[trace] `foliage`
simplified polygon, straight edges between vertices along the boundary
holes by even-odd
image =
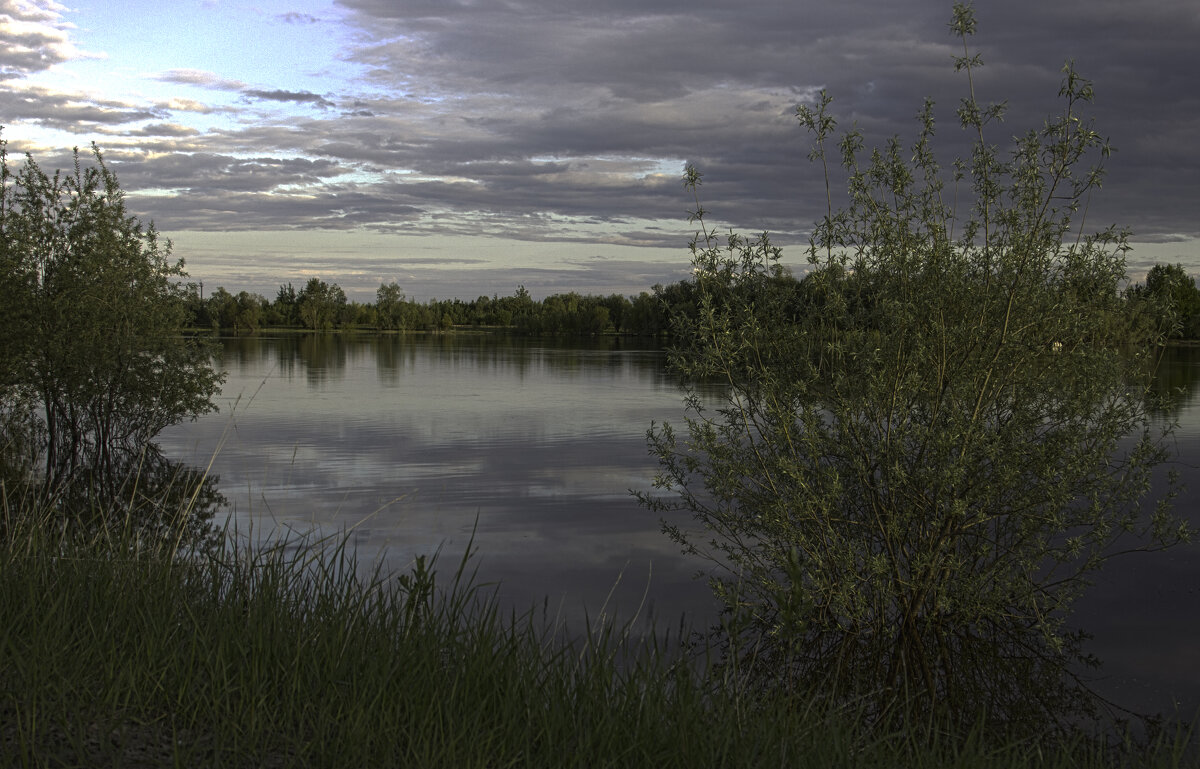
[[[1181,264],[1167,265],[1157,264],[1148,273],[1144,288],[1149,297],[1158,301],[1169,320],[1170,335],[1175,338],[1200,339],[1200,290],[1196,287],[1194,279],[1185,272]]]
[[[211,296],[207,304],[208,313],[214,328],[227,329],[239,333],[243,331],[251,333],[257,331],[263,324],[266,312],[267,302],[264,297],[244,291],[239,292],[235,297],[223,288],[219,287]]]
[[[347,299],[343,290],[336,284],[329,284],[314,276],[297,295],[297,308],[299,318],[306,328],[321,331],[328,331],[343,322],[343,311],[347,305]]]
[[[851,130],[839,141],[841,164],[848,177],[848,203],[816,223],[809,243],[810,272],[802,282],[789,279],[768,236],[716,238],[698,201],[694,216],[701,228],[692,246],[699,312],[676,316],[679,345],[670,360],[691,381],[721,382],[728,393],[717,402],[690,395],[686,437],[667,425],[651,428],[648,441],[661,466],[655,492],[638,495],[652,510],[693,515],[702,530],[664,523],[665,530],[686,549],[711,561],[713,588],[727,609],[728,675],[754,684],[822,692],[846,701],[865,702],[880,722],[935,716],[968,725],[982,715],[993,728],[1037,731],[1066,726],[1097,705],[1080,677],[1083,634],[1067,628],[1069,609],[1092,573],[1120,549],[1157,549],[1187,538],[1188,528],[1169,517],[1169,494],[1147,515],[1152,469],[1166,457],[1145,410],[1151,343],[1121,295],[1127,234],[1114,228],[1082,236],[1080,211],[1099,182],[1108,147],[1079,109],[1092,98],[1092,87],[1067,65],[1062,87],[1063,113],[1015,139],[1007,156],[987,141],[985,130],[1004,110],[976,102],[970,75],[981,63],[966,46],[975,24],[970,7],[955,5],[953,28],[964,44],[958,64],[972,90],[956,112],[973,143],[970,156],[954,163],[950,188],[935,156],[933,104],[921,109],[919,138],[907,148],[897,138],[866,154],[862,135]],[[814,108],[799,107],[799,121],[816,136],[812,158],[826,168],[836,125],[824,93]],[[695,191],[702,179],[689,167],[684,183]]]
[[[378,286],[375,303],[350,302],[340,285],[312,277],[299,293],[290,283],[281,286],[274,301],[244,291],[235,296],[221,286],[205,301],[200,299],[193,284],[187,297],[189,321],[194,328],[213,328],[252,332],[263,328],[300,326],[311,330],[372,329],[383,331],[425,331],[448,330],[458,327],[489,328],[529,334],[566,334],[589,335],[608,332],[655,335],[664,331],[667,323],[661,300],[646,293],[637,298],[638,310],[630,299],[616,294],[606,296],[557,295],[540,302],[533,301],[522,285],[511,297],[481,296],[472,301],[431,299],[423,303],[407,298],[395,281]]]
[[[274,313],[277,323],[281,325],[298,325],[300,321],[299,317],[298,296],[292,284],[281,285],[277,293],[276,299],[271,308]]]
[[[6,419],[5,457],[38,455],[43,489],[49,493],[90,498],[112,492],[125,481],[123,473],[140,465],[153,438],[165,427],[209,411],[222,377],[211,369],[207,347],[180,334],[185,317],[182,262],[169,263],[170,244],[160,241],[155,231],[128,214],[118,181],[94,148],[94,163],[85,167],[77,150],[73,173],[46,175],[30,156],[16,172],[8,166],[6,147],[0,142],[0,280],[4,292],[0,334],[4,363],[0,385]]]
[[[393,281],[388,284],[381,284],[377,292],[377,300],[376,304],[377,320],[380,330],[395,330],[400,328],[402,321],[402,304],[405,298],[399,285]]]
[[[480,296],[473,301],[432,299],[422,304],[406,297],[396,282],[379,285],[374,303],[349,302],[340,286],[312,278],[299,293],[291,284],[282,285],[273,303],[260,295],[241,292],[235,296],[221,286],[205,301],[200,298],[193,284],[185,298],[192,327],[254,332],[262,328],[302,326],[309,329],[327,331],[336,327],[393,331],[438,331],[464,327],[492,329],[527,335],[554,334],[585,336],[611,333],[658,337],[669,330],[669,314],[678,311],[694,312],[694,299],[682,283],[657,287],[632,299],[615,293],[607,296],[583,295],[573,292],[535,301],[522,285],[512,296]]]

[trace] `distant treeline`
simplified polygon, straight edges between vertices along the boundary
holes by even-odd
[[[312,330],[440,331],[465,328],[503,330],[524,335],[555,334],[584,336],[606,334],[661,336],[669,334],[673,316],[697,313],[699,280],[654,286],[636,296],[557,294],[536,301],[522,285],[512,295],[418,302],[408,299],[395,282],[379,286],[374,303],[349,301],[340,286],[313,277],[298,291],[291,283],[281,285],[273,301],[261,295],[244,291],[234,295],[221,286],[206,297],[197,283],[188,285],[187,303],[193,327],[245,333],[271,328],[294,328]],[[1170,338],[1200,340],[1200,290],[1180,264],[1152,267],[1145,283],[1131,286],[1124,294],[1142,317],[1152,316],[1167,324]],[[792,285],[795,312],[811,311],[815,305],[806,299],[804,280],[785,275],[777,279]],[[855,301],[869,301],[869,288],[854,286]]]
[[[521,334],[595,335],[609,333],[657,337],[669,331],[671,314],[693,307],[694,284],[684,282],[665,287],[659,285],[634,297],[613,294],[605,296],[570,293],[553,295],[538,301],[522,285],[510,296],[483,296],[467,301],[459,299],[418,302],[408,299],[396,283],[380,285],[374,303],[349,301],[339,285],[312,277],[299,291],[290,283],[280,286],[274,300],[244,290],[234,295],[221,286],[205,297],[198,284],[190,284],[187,299],[193,327],[247,333],[270,328],[297,328],[319,331],[346,330],[409,331],[434,331],[458,328],[502,329]]]

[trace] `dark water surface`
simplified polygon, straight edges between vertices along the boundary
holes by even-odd
[[[701,626],[715,616],[706,587],[691,577],[701,564],[683,557],[628,491],[649,488],[656,466],[646,450],[645,433],[652,421],[681,421],[681,390],[665,372],[663,352],[626,339],[571,344],[465,335],[387,337],[301,336],[224,339],[221,364],[228,372],[218,413],[164,432],[160,442],[170,458],[212,468],[233,506],[237,525],[265,532],[289,525],[305,531],[315,523],[329,531],[353,527],[353,543],[366,560],[385,554],[389,566],[400,569],[415,556],[443,547],[443,567],[462,554],[474,527],[480,579],[500,581],[500,596],[518,608],[538,607],[573,625],[602,612],[627,618],[640,608],[637,626],[677,627],[683,615]],[[1097,688],[1130,708],[1194,714],[1200,706],[1200,543],[1163,553],[1134,555],[1114,561],[1078,607],[1077,624],[1094,634],[1090,649],[1106,662]],[[1160,374],[1162,384],[1185,392],[1175,413],[1176,468],[1193,487],[1177,501],[1177,510],[1200,527],[1200,397],[1200,348],[1169,349]]]

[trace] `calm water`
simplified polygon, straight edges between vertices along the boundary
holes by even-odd
[[[655,469],[643,437],[652,420],[678,421],[682,413],[678,384],[664,373],[661,351],[617,340],[582,346],[468,336],[353,338],[330,335],[225,340],[220,364],[229,371],[217,414],[168,430],[160,437],[169,457],[203,466],[210,461],[241,528],[351,528],[359,554],[369,559],[383,554],[395,568],[442,545],[445,559],[460,556],[474,529],[480,579],[500,581],[501,597],[522,609],[535,605],[571,624],[603,612],[627,618],[640,606],[639,624],[677,625],[683,615],[702,625],[714,616],[707,589],[692,577],[697,567],[660,533],[658,520],[638,506],[629,489],[648,489]],[[1106,661],[1101,689],[1129,707],[1169,711],[1177,700],[1188,714],[1200,709],[1200,545],[1192,544],[1163,554],[1135,555],[1113,563],[1078,609],[1078,622],[1095,635],[1090,649]],[[1176,415],[1177,466],[1186,482],[1200,460],[1200,349],[1169,350],[1162,381],[1187,392]],[[1199,526],[1200,475],[1176,507]]]

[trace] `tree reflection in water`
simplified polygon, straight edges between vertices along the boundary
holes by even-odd
[[[140,454],[103,469],[81,469],[53,488],[40,490],[41,504],[14,506],[37,515],[54,517],[63,525],[74,525],[84,537],[115,532],[131,535],[125,541],[146,545],[169,544],[175,546],[210,548],[221,542],[222,530],[215,522],[217,513],[228,508],[228,500],[219,490],[219,477],[204,470],[167,458],[156,444],[149,444]],[[10,500],[35,493],[27,483],[24,488],[9,488],[8,495]]]

